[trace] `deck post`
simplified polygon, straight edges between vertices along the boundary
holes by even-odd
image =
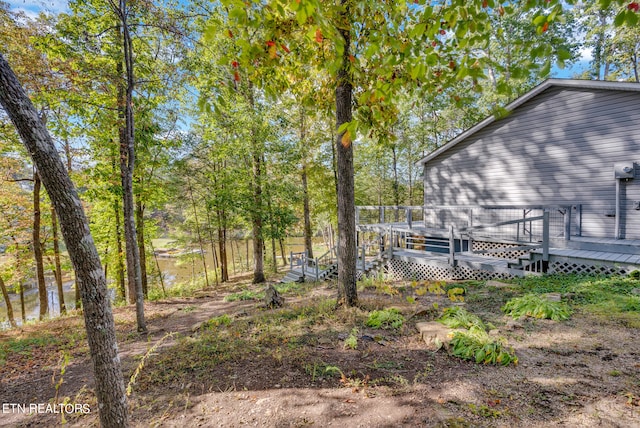
[[[455,244],[454,233],[454,229],[452,224],[450,224],[449,227],[449,263],[452,267],[456,265],[455,256]]]
[[[294,252],[290,251],[290,259],[289,257],[290,263],[290,270],[293,270],[293,253]]]
[[[570,241],[571,232],[572,210],[572,206],[567,206],[566,209],[564,217],[564,237],[566,241]]]
[[[393,256],[393,229],[391,225],[389,228],[389,236],[388,255],[388,259],[391,260]]]
[[[542,269],[543,273],[546,273],[548,269],[549,259],[549,238],[550,234],[549,227],[549,209],[545,208],[543,211],[543,248],[542,265]]]
[[[379,223],[383,224],[385,219],[385,210],[384,206],[379,206]]]
[[[318,259],[316,256],[315,261],[315,278],[316,282],[320,280],[319,275],[319,266]]]
[[[365,273],[366,265],[365,261],[365,257],[366,251],[365,244],[363,243],[361,248],[362,252],[361,251],[362,257],[362,270],[363,276]]]
[[[406,210],[406,216],[409,229],[413,228],[412,227],[412,213],[411,208],[407,207]]]
[[[360,209],[357,205],[355,208],[355,220],[356,226],[360,224]]]

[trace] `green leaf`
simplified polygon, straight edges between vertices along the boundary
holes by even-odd
[[[621,10],[616,17],[614,21],[614,25],[617,27],[621,26],[625,21],[626,16],[626,12],[625,10]]]
[[[557,52],[558,58],[562,60],[567,60],[571,58],[571,54],[568,50],[561,47],[560,47]]]
[[[542,25],[543,23],[547,21],[547,17],[544,15],[537,15],[533,20],[533,24],[538,27]]]
[[[424,33],[426,29],[426,23],[418,23],[412,30],[410,34],[411,39],[412,38],[421,38]]]
[[[638,15],[634,12],[630,10],[626,12],[626,24],[630,26],[636,26],[638,23]]]

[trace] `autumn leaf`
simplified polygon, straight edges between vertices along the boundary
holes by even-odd
[[[542,31],[543,33],[547,31],[549,26],[549,23],[547,22],[546,21],[542,27]]]
[[[351,140],[350,133],[348,130],[344,132],[341,139],[341,143],[343,147],[348,148],[351,144]]]
[[[277,56],[277,52],[275,44],[271,45],[270,44],[268,50],[269,52],[269,56],[271,59],[275,59]]]
[[[353,55],[349,55],[349,61],[352,63],[356,62],[355,61],[355,57]]]
[[[315,34],[315,41],[318,43],[322,43],[323,41],[323,37],[321,29],[317,28]]]
[[[266,45],[269,47],[271,47],[275,46],[275,42],[271,40],[270,40],[266,42]]]
[[[237,70],[236,72],[235,70],[234,75],[234,81],[239,82],[240,80],[240,76]]]
[[[640,9],[640,4],[636,2],[632,2],[628,4],[627,8],[628,10],[633,11],[637,13]]]
[[[232,39],[234,38],[233,32],[231,30],[227,30],[227,31],[229,38],[233,38]]]
[[[239,64],[238,61],[233,61],[232,63],[232,67],[234,68],[238,68]]]
[[[286,45],[282,44],[281,45],[282,49],[287,53],[288,53],[292,52],[290,50]]]

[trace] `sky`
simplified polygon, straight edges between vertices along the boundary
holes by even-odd
[[[35,17],[39,12],[43,10],[54,13],[68,12],[68,0],[3,0],[9,4],[12,10],[24,12],[28,17]]]

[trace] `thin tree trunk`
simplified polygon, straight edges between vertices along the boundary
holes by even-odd
[[[197,214],[197,209],[191,186],[190,178],[187,175],[187,180],[189,193],[194,213],[195,224],[198,241],[205,276],[206,288],[210,287],[208,272],[206,264],[205,253],[204,246],[200,230],[199,220]]]
[[[11,327],[13,328],[17,327],[16,321],[15,321],[13,309],[8,292],[7,291],[5,283],[0,275],[0,288],[4,299],[6,304],[7,312],[7,316]]]
[[[284,242],[282,238],[280,238],[279,241],[280,250],[282,259],[282,264],[285,268],[288,264],[288,261],[285,253]]]
[[[246,265],[246,271],[249,271],[251,268],[249,260],[249,242],[248,237],[245,241],[246,247],[246,255],[245,259]]]
[[[229,280],[228,267],[227,253],[226,244],[226,214],[224,210],[217,210],[218,232],[218,242],[220,255],[221,277],[221,282],[226,282]],[[233,242],[231,245],[232,255],[232,259],[234,267],[234,275],[235,273],[235,262],[233,252]]]
[[[339,132],[336,141],[337,181],[338,229],[338,305],[355,306],[358,302],[356,284],[355,196],[354,185],[353,147],[350,136],[345,131]],[[349,59],[351,40],[350,30],[349,26],[339,26],[338,31],[342,38],[344,46],[341,65],[337,77],[338,82],[335,93],[336,101],[336,129],[352,120],[352,89],[351,78],[349,74],[350,63]],[[350,21],[350,8],[347,0],[340,0],[344,8],[340,14],[339,21],[346,23]]]
[[[54,259],[55,269],[55,277],[58,291],[59,299],[59,306],[60,314],[62,315],[66,314],[66,307],[64,299],[62,276],[60,257],[59,241],[57,220],[57,216],[55,209],[53,205],[51,205],[51,217],[53,236]]]
[[[214,273],[215,283],[217,287],[219,285],[218,272],[218,266],[216,254],[215,243],[213,236],[211,218],[210,213],[208,205],[206,210],[207,222],[207,228],[209,235],[210,245],[211,247],[214,266]]]
[[[155,250],[152,241],[150,241],[151,250],[156,264],[156,269],[157,267],[160,282],[162,291],[163,293],[163,297],[166,298],[166,291],[164,283],[164,276],[159,264],[158,258]]]
[[[234,241],[232,240],[230,243],[231,253],[231,257],[232,261],[233,271],[234,275],[235,275],[237,271],[236,268],[235,253],[234,255],[233,245]],[[237,244],[236,242],[236,246],[237,248]]]
[[[124,227],[127,259],[127,273],[130,298],[135,295],[137,329],[140,333],[147,331],[144,315],[144,297],[141,279],[140,252],[138,246],[135,219],[135,210],[133,196],[133,178],[135,163],[134,136],[135,132],[133,112],[133,92],[135,83],[133,65],[133,49],[127,21],[128,12],[126,0],[120,0],[118,7],[114,7],[114,11],[120,20],[126,80],[126,87],[122,98],[123,87],[119,85],[118,93],[120,113],[124,115],[124,128],[120,128],[120,163],[123,194]],[[118,68],[123,67],[118,61]]]
[[[115,227],[117,258],[116,269],[117,281],[117,285],[120,297],[124,303],[127,301],[127,290],[125,284],[125,269],[123,256],[124,256],[122,241],[122,228],[119,205],[117,199],[114,198],[114,207]],[[131,298],[130,302],[134,300]]]
[[[0,53],[0,102],[16,127],[20,136],[38,171],[43,183],[58,214],[61,228],[71,260],[79,277],[84,309],[85,326],[93,365],[100,421],[103,427],[128,427],[127,403],[115,332],[115,326],[107,286],[98,255],[81,202],[46,128],[39,118],[36,111],[4,57]]]
[[[33,220],[32,241],[36,270],[36,277],[39,295],[39,320],[43,320],[48,312],[48,297],[44,275],[44,271],[43,254],[40,239],[41,219],[40,202],[41,180],[38,173],[34,168],[33,180],[34,184],[33,193]]]
[[[144,213],[144,206],[141,200],[136,200],[136,226],[138,245],[140,257],[141,282],[144,298],[148,299],[148,284],[147,267],[145,243]]]

